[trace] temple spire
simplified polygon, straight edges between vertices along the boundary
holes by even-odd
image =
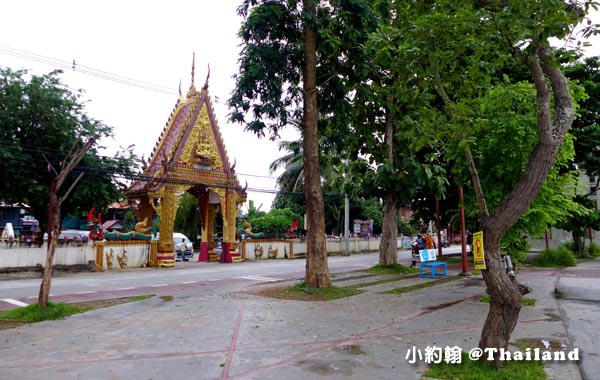
[[[191,86],[194,87],[195,68],[195,52],[193,52],[192,70],[191,71]]]
[[[195,52],[193,52],[193,56],[191,74],[191,84],[189,89],[187,95],[188,98],[196,94],[197,94],[197,90],[196,90],[194,81],[195,75]]]

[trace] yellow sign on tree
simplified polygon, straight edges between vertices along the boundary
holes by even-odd
[[[476,269],[486,269],[484,250],[483,241],[483,231],[478,231],[473,234],[473,245],[472,249],[474,258],[474,264]]]

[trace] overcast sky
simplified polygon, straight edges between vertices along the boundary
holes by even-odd
[[[247,182],[250,189],[276,190],[275,181],[277,174],[269,176],[268,165],[284,153],[278,150],[277,143],[265,138],[259,139],[238,125],[227,122],[228,108],[224,105],[236,84],[232,78],[237,71],[240,48],[237,36],[241,21],[235,12],[239,1],[227,0],[211,1],[158,0],[134,1],[19,0],[3,2],[0,26],[0,65],[14,69],[27,69],[40,76],[58,67],[65,70],[60,79],[72,88],[84,89],[88,115],[115,128],[115,141],[104,141],[104,145],[123,146],[136,145],[135,152],[148,158],[177,101],[180,81],[184,96],[190,86],[192,57],[195,51],[195,81],[198,89],[203,85],[210,65],[209,90],[231,164],[236,160],[236,171],[242,187]],[[250,190],[247,196],[265,211],[269,210],[274,195]],[[161,86],[155,91],[144,88],[145,83],[123,84],[115,75]],[[283,139],[294,139],[298,136],[291,129],[284,133]],[[97,75],[112,78],[102,80]],[[85,70],[96,75],[85,74]]]
[[[115,128],[115,141],[103,141],[103,145],[128,146],[135,143],[136,153],[148,158],[177,101],[179,82],[185,95],[190,85],[192,54],[196,53],[196,84],[199,88],[205,81],[208,63],[211,69],[209,88],[230,161],[236,161],[236,172],[243,187],[247,181],[250,189],[275,190],[276,174],[269,177],[268,165],[286,152],[279,152],[276,143],[264,138],[260,140],[239,125],[227,122],[228,108],[224,105],[235,85],[232,76],[237,72],[240,47],[236,35],[242,22],[235,12],[241,0],[125,0],[84,1],[78,0],[14,0],[2,2],[2,20],[0,24],[0,66],[27,70],[39,76],[57,68],[65,70],[60,79],[72,88],[84,89],[88,115]],[[265,211],[269,210],[274,195],[263,192],[249,191],[248,198]],[[283,132],[283,139],[297,139],[297,134],[291,129]],[[144,88],[149,84],[163,86],[156,91]],[[133,79],[144,83],[135,83],[115,76]],[[600,54],[597,49],[589,55]]]

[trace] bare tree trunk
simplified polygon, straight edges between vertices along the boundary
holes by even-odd
[[[42,281],[40,285],[40,289],[38,299],[38,306],[41,308],[47,308],[51,285],[53,260],[57,245],[60,228],[60,205],[56,190],[56,180],[53,179],[50,188],[50,202],[48,214],[49,225],[48,226],[48,241],[47,254],[44,268]]]
[[[328,268],[325,235],[324,205],[320,178],[318,128],[317,89],[316,84],[316,33],[313,22],[316,11],[316,4],[314,0],[303,0],[304,17],[305,65],[303,74],[304,90],[303,143],[305,182],[305,193],[308,221],[306,269],[304,283],[313,288],[324,288],[332,286]]]
[[[383,214],[382,233],[379,253],[379,265],[388,265],[397,263],[397,201],[395,192],[391,191],[385,195],[383,206],[384,207]]]
[[[487,348],[508,349],[508,345],[510,337],[516,326],[522,303],[522,294],[514,281],[509,278],[503,266],[500,255],[500,241],[499,237],[484,230],[483,232],[487,269],[482,271],[490,296],[490,308],[480,337],[479,347],[483,349]],[[504,363],[499,359],[499,355],[494,355],[495,361],[494,363],[497,368],[501,368]]]
[[[383,212],[382,233],[379,254],[379,265],[388,265],[397,263],[397,199],[395,191],[392,189],[385,194],[383,201]],[[394,98],[390,96],[388,99],[389,104],[386,111],[385,128],[385,134],[384,134],[387,164],[391,166],[392,172],[395,170],[394,151],[394,131],[395,113],[393,107]]]
[[[59,191],[69,175],[75,168],[88,151],[101,135],[97,134],[91,137],[91,138],[71,155],[66,157],[62,162],[60,171],[55,178],[51,180],[50,189],[49,220],[49,237],[47,253],[43,276],[38,298],[38,306],[41,308],[47,308],[51,285],[53,266],[53,261],[56,249],[61,223],[60,211],[61,205],[84,175],[84,172],[79,173],[73,181],[62,197],[59,197]]]

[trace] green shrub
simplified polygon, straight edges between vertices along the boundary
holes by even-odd
[[[562,245],[561,247],[555,248],[547,249],[541,252],[534,260],[534,264],[538,266],[549,267],[576,266],[576,261],[574,256],[572,252]]]
[[[588,250],[588,254],[593,258],[600,257],[600,245],[593,242],[592,241],[589,245]]]
[[[528,256],[526,251],[531,247],[526,238],[522,236],[506,236],[502,241],[502,250],[504,253],[509,255],[513,263],[517,265],[523,264]]]

